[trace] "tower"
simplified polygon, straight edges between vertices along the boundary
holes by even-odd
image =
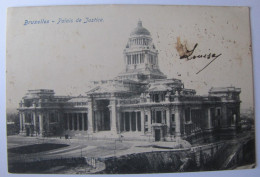
[[[158,51],[152,41],[151,35],[149,31],[145,28],[142,26],[142,22],[138,21],[137,27],[132,31],[129,38],[126,46],[124,50],[124,56],[125,70],[118,75],[119,80],[120,79],[129,79],[133,80],[142,81],[154,79],[166,79],[166,76],[160,71],[158,63]]]

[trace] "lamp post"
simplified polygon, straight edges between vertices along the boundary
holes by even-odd
[[[81,148],[81,159],[82,157],[82,146]]]
[[[115,145],[114,156],[116,156],[116,139],[115,141]]]

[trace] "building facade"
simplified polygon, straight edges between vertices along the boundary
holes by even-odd
[[[94,81],[92,89],[88,90],[85,96],[72,97],[68,96],[55,96],[54,91],[45,89],[33,90],[29,90],[22,99],[18,108],[20,117],[20,134],[30,136],[50,136],[54,135],[59,136],[67,134],[71,136],[80,136],[84,137],[89,136],[100,138],[108,137],[113,138],[122,137],[126,139],[161,141],[174,141],[177,139],[183,139],[193,142],[202,139],[209,139],[220,137],[231,137],[236,135],[240,128],[240,100],[239,95],[241,91],[239,88],[231,87],[210,88],[207,96],[202,96],[196,95],[196,91],[192,89],[186,89],[180,79],[169,79],[160,71],[158,59],[158,51],[153,43],[150,32],[142,26],[142,22],[140,20],[135,28],[132,32],[125,48],[124,53],[124,58],[125,66],[122,72],[115,78],[111,80]]]

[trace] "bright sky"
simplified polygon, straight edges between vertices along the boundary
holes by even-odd
[[[211,87],[233,86],[241,88],[242,108],[253,107],[253,86],[249,13],[247,8],[217,7],[150,6],[110,6],[83,6],[32,8],[19,8],[9,9],[7,29],[7,84],[7,109],[17,108],[19,102],[28,89],[54,89],[57,95],[74,95],[85,94],[89,81],[111,79],[124,69],[123,52],[131,32],[136,26],[139,19],[143,21],[143,26],[150,31],[155,45],[159,52],[159,63],[161,71],[170,78],[177,78],[182,80],[187,88],[195,88],[198,94],[206,94]],[[206,59],[180,60],[175,46],[178,36],[182,42],[186,41],[189,50],[198,42],[194,55],[214,53],[222,55],[199,74],[195,74],[210,61]],[[86,17],[104,19],[99,23],[75,23],[76,18],[80,18],[84,21]],[[24,25],[25,20],[43,20],[49,20],[49,24]],[[60,18],[75,22],[72,23],[56,24]]]

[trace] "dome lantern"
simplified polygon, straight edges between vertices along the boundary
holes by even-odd
[[[150,32],[145,28],[142,26],[142,21],[139,20],[136,28],[131,32],[131,36],[134,35],[146,35],[150,36]]]

